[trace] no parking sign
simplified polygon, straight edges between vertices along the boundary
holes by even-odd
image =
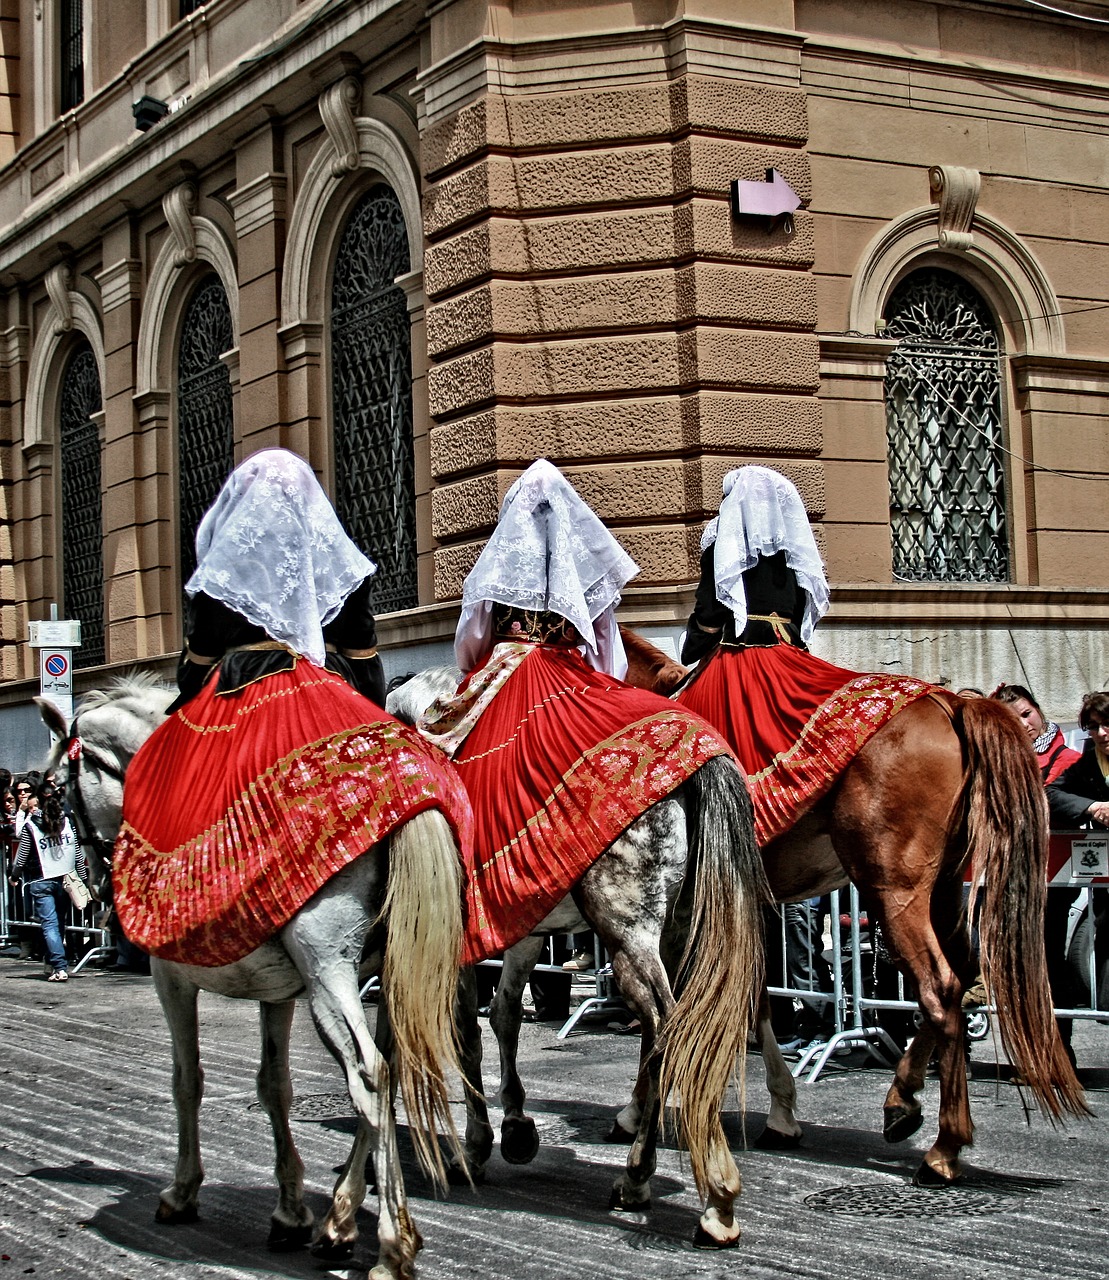
[[[56,616],[47,621],[31,621],[29,643],[39,650],[40,682],[40,695],[55,705],[67,723],[72,720],[73,705],[72,651],[81,645],[80,624],[79,620],[58,620]]]
[[[70,651],[54,648],[42,648],[40,652],[40,685],[41,695],[56,706],[68,722],[72,718],[73,702],[72,664]]]

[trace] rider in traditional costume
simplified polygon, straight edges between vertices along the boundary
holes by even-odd
[[[284,449],[266,449],[251,456],[232,473],[197,530],[197,569],[188,582],[187,644],[179,666],[180,697],[169,707],[170,717],[137,752],[127,771],[123,815],[113,866],[116,908],[129,938],[156,956],[214,966],[241,958],[284,925],[328,878],[425,807],[441,808],[459,836],[468,833],[469,804],[443,758],[382,710],[383,680],[367,593],[376,566],[351,542],[307,462]]]
[[[822,660],[807,650],[816,625],[829,607],[829,587],[800,493],[784,475],[762,466],[744,466],[726,475],[719,515],[706,526],[701,544],[701,576],[681,655],[683,663],[700,662],[694,678],[677,696],[678,702],[701,716],[723,734],[748,774],[760,843],[779,835],[827,791],[867,739],[895,713],[929,689],[923,682],[887,676],[863,676]]]
[[[469,888],[468,963],[498,952],[527,935],[631,822],[727,747],[718,735],[667,700],[623,683],[627,663],[614,613],[621,590],[638,568],[553,464],[539,459],[507,491],[494,532],[465,583],[454,652],[465,677],[456,697],[436,703],[421,720],[421,730],[452,756],[474,806],[476,864]]]

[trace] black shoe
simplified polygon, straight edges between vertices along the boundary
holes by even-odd
[[[553,1022],[564,1023],[569,1017],[569,1009],[562,1011],[556,1011],[543,1007],[537,1007],[531,1013],[530,1020],[534,1022]],[[529,1020],[527,1012],[525,1010],[525,1020]]]

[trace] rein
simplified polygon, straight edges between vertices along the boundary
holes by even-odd
[[[104,837],[90,816],[79,782],[82,761],[87,757],[97,770],[123,784],[124,772],[118,765],[84,743],[78,733],[77,716],[71,724],[64,752],[68,762],[66,786],[66,796],[73,814],[77,837],[81,844],[91,848],[110,870],[115,842]]]

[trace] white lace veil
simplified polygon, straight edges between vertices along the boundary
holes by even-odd
[[[745,466],[732,471],[725,478],[719,515],[708,524],[701,539],[702,551],[715,542],[714,561],[717,599],[732,610],[739,634],[747,624],[747,606],[742,574],[754,565],[758,556],[785,551],[787,564],[793,569],[807,598],[801,626],[801,638],[807,645],[819,620],[829,608],[829,588],[822,563],[801,498],[793,484],[782,474],[761,466]]]
[[[335,617],[348,597],[377,567],[352,543],[309,465],[297,455],[275,447],[256,452],[233,471],[199,525],[196,536],[197,568],[184,589],[191,598],[201,592],[233,609],[273,638],[316,664],[324,665],[325,649],[322,628]]]
[[[494,602],[523,609],[555,612],[571,622],[586,642],[586,658],[595,668],[623,678],[628,664],[614,616],[623,586],[639,569],[604,525],[554,465],[540,458],[511,487],[503,500],[496,528],[464,583],[462,612],[455,638],[456,661],[465,673],[481,663],[493,647],[492,606]]]

